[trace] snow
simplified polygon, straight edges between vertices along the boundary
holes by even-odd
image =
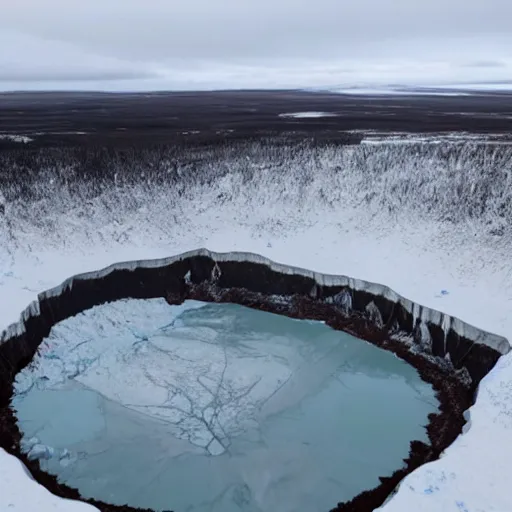
[[[316,88],[311,90],[327,90],[331,92],[348,95],[379,96],[443,96],[447,97],[468,96],[475,93],[483,94],[488,93],[508,93],[512,92],[512,82],[508,81],[494,82],[461,82],[449,81],[433,85],[429,84],[425,77],[422,81],[400,85],[392,85],[383,83],[376,85],[350,85],[320,89]]]
[[[428,155],[424,161],[412,162],[401,147],[392,147],[390,157],[400,163],[367,183],[352,167],[343,176],[344,182],[335,182],[336,175],[327,174],[322,192],[345,194],[323,203],[318,200],[315,181],[303,189],[296,179],[266,181],[263,170],[259,187],[243,189],[234,178],[220,177],[216,183],[193,191],[197,204],[188,197],[178,206],[168,207],[164,196],[152,191],[151,201],[139,204],[147,189],[133,193],[131,210],[125,210],[121,200],[112,214],[99,206],[84,218],[81,209],[88,205],[71,206],[54,193],[47,207],[46,225],[21,219],[7,246],[0,246],[0,320],[2,329],[17,321],[21,312],[43,291],[56,286],[71,275],[97,270],[120,261],[163,258],[203,246],[215,251],[251,251],[279,262],[329,274],[342,275],[383,284],[412,301],[443,312],[498,335],[512,339],[512,278],[511,240],[506,231],[502,237],[491,234],[487,222],[494,219],[494,207],[509,191],[510,177],[501,179],[499,188],[491,188],[494,195],[483,223],[464,213],[479,190],[478,181],[486,171],[464,156],[448,169],[436,163],[435,155]],[[481,383],[476,404],[468,412],[469,425],[440,460],[422,467],[405,479],[398,492],[382,509],[387,512],[429,511],[505,512],[512,509],[508,471],[512,457],[512,353],[502,357],[493,371]],[[77,512],[95,510],[83,504],[59,500],[29,478],[19,461],[3,452],[0,457],[0,509],[18,512],[35,510]],[[359,196],[359,187],[376,194],[381,202],[376,208]],[[500,159],[494,154],[484,165],[496,162],[505,169],[510,167],[510,156]],[[435,217],[422,210],[436,192]],[[397,200],[396,187],[404,194],[419,194],[405,204]],[[458,199],[451,196],[457,185],[468,188],[468,195]],[[406,181],[425,175],[431,188],[423,190],[421,182]],[[218,202],[219,191],[234,191],[227,202]],[[16,213],[16,204],[6,201],[6,212]],[[384,151],[381,146],[364,150]],[[375,163],[372,152],[366,158]],[[411,175],[410,169],[422,170]],[[180,221],[170,221],[176,214]]]
[[[436,86],[436,89],[443,90],[451,89],[454,94],[458,93],[462,93],[462,91],[466,91],[493,92],[512,92],[512,81],[504,81],[502,82],[491,82],[487,83],[485,82],[453,83],[448,85],[444,85]],[[442,93],[441,90],[437,92]]]
[[[32,140],[34,140],[27,136],[21,135],[8,134],[4,134],[0,133],[0,141],[5,140],[13,142],[23,143],[26,144],[32,141]]]
[[[398,88],[392,86],[370,87],[345,87],[328,89],[331,92],[348,95],[375,96],[467,96],[471,93],[456,89],[459,87],[453,87],[454,91],[450,86],[446,86],[446,90],[441,90],[425,88],[408,88],[404,87]],[[477,91],[481,90],[477,87],[469,90],[473,91]]]
[[[279,117],[286,118],[299,118],[297,119],[306,118],[315,118],[332,117],[336,117],[338,114],[330,112],[308,111],[304,112],[286,113],[279,114]]]
[[[392,144],[402,145],[407,144],[436,144],[451,143],[466,144],[470,140],[473,144],[486,145],[508,145],[512,144],[512,137],[510,133],[496,133],[492,135],[492,138],[483,134],[479,134],[458,132],[449,132],[441,134],[425,134],[421,135],[402,132],[386,132],[370,131],[352,130],[351,133],[358,133],[363,135],[363,139],[361,140],[361,144],[374,145],[384,145],[388,146]]]
[[[54,496],[42,486],[35,482],[24,466],[18,459],[7,454],[2,450],[0,453],[1,457],[0,470],[0,506],[2,511],[9,512],[30,512],[36,510],[43,512],[86,512],[97,511],[96,508],[83,503],[58,498]]]

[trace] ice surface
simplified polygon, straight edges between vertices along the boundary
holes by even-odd
[[[41,444],[36,444],[29,450],[27,455],[30,460],[40,459],[38,460],[47,459],[51,459],[54,454],[54,448]]]
[[[416,371],[392,354],[317,322],[294,320],[233,305],[205,304],[187,300],[182,306],[170,306],[162,299],[124,300],[92,308],[55,326],[31,365],[17,375],[14,405],[25,440],[22,447],[45,468],[89,497],[155,509],[241,511],[295,511],[327,510],[336,504],[378,484],[378,477],[391,474],[408,453],[410,439],[427,440],[423,426],[438,405],[431,386],[421,381]]]
[[[105,424],[100,405],[100,401],[97,394],[86,389],[69,389],[56,392],[44,392],[34,387],[31,392],[24,395],[22,401],[14,400],[13,405],[23,417],[23,424],[27,426],[27,431],[34,431],[27,439],[33,439],[37,435],[36,439],[43,440],[45,444],[54,448],[63,447],[88,439],[105,428]],[[57,436],[55,430],[51,428],[52,423],[58,423],[60,427]],[[73,414],[69,414],[69,404],[73,404]],[[30,426],[34,424],[38,424],[37,429]],[[39,442],[34,446],[40,446]]]

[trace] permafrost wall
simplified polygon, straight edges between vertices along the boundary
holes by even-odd
[[[236,302],[302,318],[315,318],[328,321],[333,314],[356,319],[359,326],[366,325],[374,335],[400,340],[412,350],[438,362],[441,366],[453,369],[473,390],[501,356],[511,349],[505,338],[483,331],[458,319],[412,302],[385,286],[343,276],[328,275],[279,264],[261,256],[249,253],[216,253],[202,249],[164,259],[119,263],[98,271],[71,277],[59,286],[43,293],[22,313],[20,321],[3,332],[0,337],[0,392],[3,403],[10,398],[11,385],[17,371],[31,360],[39,345],[56,323],[96,305],[124,298],[143,298],[166,297],[171,302],[180,302],[188,298]]]

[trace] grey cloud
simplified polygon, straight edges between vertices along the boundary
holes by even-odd
[[[0,81],[66,80],[95,80],[99,79],[108,80],[116,80],[154,77],[156,73],[143,63],[130,61],[88,52],[77,46],[66,42],[49,40],[15,32],[0,30]]]
[[[89,77],[107,79],[172,75],[175,70],[197,69],[214,63],[258,66],[279,68],[281,64],[301,67],[306,62],[345,62],[340,68],[359,70],[363,60],[386,63],[406,59],[418,62],[440,60],[480,63],[499,62],[501,57],[494,54],[498,51],[511,58],[512,38],[509,25],[512,18],[512,1],[504,0],[364,0],[46,0],[0,0],[0,41],[2,32],[41,41],[41,49],[33,52],[25,43],[0,45],[0,78]],[[488,64],[473,67],[491,69]]]
[[[463,67],[486,68],[505,68],[507,64],[501,61],[491,60],[480,60],[478,61],[472,61],[474,62],[465,63],[462,65]]]
[[[155,75],[148,73],[142,73],[139,71],[103,71],[86,69],[78,70],[59,69],[51,68],[52,69],[34,70],[14,70],[4,75],[0,74],[0,80],[6,82],[43,82],[47,81],[66,82],[71,80],[88,82],[93,81],[123,81],[139,79],[153,78]]]
[[[348,55],[369,41],[418,37],[452,37],[458,34],[466,36],[509,32],[512,7],[510,0],[490,0],[485,2],[473,0],[352,0],[185,0],[90,0],[86,1],[66,0],[0,0],[8,5],[2,12],[1,26],[49,38],[73,42],[90,49],[129,59],[263,57],[275,56],[296,57],[318,57],[327,52],[332,55]]]

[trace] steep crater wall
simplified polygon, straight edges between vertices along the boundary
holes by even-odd
[[[19,322],[11,326],[0,335],[0,445],[6,450],[19,456],[29,467],[36,479],[58,495],[80,499],[78,492],[58,483],[55,478],[40,471],[37,462],[27,460],[19,448],[20,434],[9,406],[12,393],[12,384],[17,372],[29,363],[43,340],[55,324],[94,306],[125,298],[148,298],[165,297],[170,304],[180,303],[189,298],[208,301],[236,303],[293,317],[322,320],[335,329],[342,329],[393,352],[415,366],[425,380],[433,384],[441,404],[439,414],[431,415],[428,430],[431,446],[415,441],[411,442],[411,452],[405,466],[390,477],[382,477],[380,486],[357,497],[349,503],[339,504],[337,510],[371,510],[382,503],[404,476],[423,463],[436,459],[461,431],[464,425],[464,413],[473,402],[475,392],[480,381],[494,366],[499,357],[511,349],[505,338],[480,330],[458,319],[412,302],[385,286],[343,276],[327,275],[275,263],[258,255],[247,253],[217,253],[202,249],[164,259],[119,263],[99,271],[74,276],[55,288],[42,293],[22,314]],[[103,511],[134,510],[128,507],[117,507],[89,500]]]

